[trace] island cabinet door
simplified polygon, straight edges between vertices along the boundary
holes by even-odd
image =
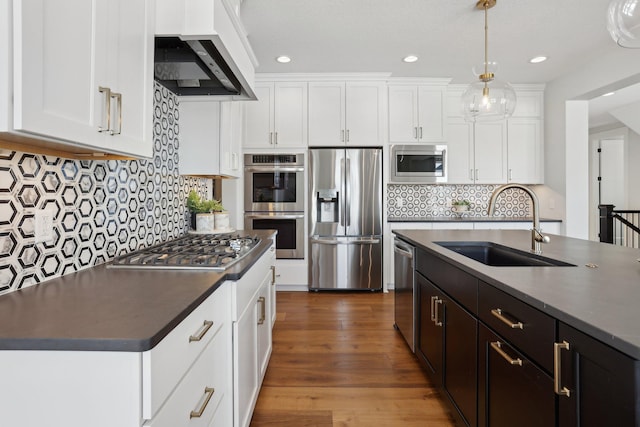
[[[418,317],[419,321],[417,333],[416,353],[419,360],[427,371],[434,386],[440,387],[442,385],[443,365],[443,350],[444,340],[442,319],[437,316],[444,316],[444,307],[441,306],[444,296],[444,294],[427,279],[419,273],[415,274],[419,295],[419,313]]]
[[[526,427],[546,427],[555,425],[555,396],[553,390],[553,378],[543,371],[516,350],[508,343],[485,326],[481,324],[479,328],[478,345],[479,378],[478,387],[478,427],[509,427],[513,426]]]
[[[559,339],[555,346],[555,355],[559,362],[555,374],[559,380],[555,388],[558,395],[559,423],[560,427],[571,426],[593,427],[600,426],[640,426],[640,397],[639,393],[640,363],[624,354],[563,323],[559,323]]]
[[[442,386],[464,424],[476,426],[477,412],[476,394],[477,388],[477,361],[476,357],[477,329],[477,320],[445,294],[431,282],[418,272],[416,278],[418,284],[420,298],[418,339],[416,351],[419,360],[426,368],[435,386]]]

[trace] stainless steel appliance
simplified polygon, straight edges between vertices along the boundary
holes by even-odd
[[[392,145],[391,150],[390,173],[389,176],[390,182],[406,182],[410,183],[415,182],[427,183],[442,182],[446,182],[447,178],[447,168],[446,145],[424,144],[419,145]]]
[[[410,348],[415,354],[415,317],[417,302],[417,293],[415,288],[414,273],[414,258],[415,250],[413,246],[395,237],[394,242],[394,298],[395,328],[402,334]]]
[[[304,204],[304,154],[245,154],[244,159],[245,167],[244,171],[245,193],[244,208],[245,212],[244,223],[246,229],[274,229],[278,231],[276,238],[276,257],[280,259],[304,259]]]
[[[245,213],[244,224],[246,229],[264,229],[277,230],[276,241],[276,258],[283,259],[304,259],[304,213],[288,212],[267,212],[265,213]]]
[[[382,148],[317,148],[309,150],[309,272],[309,290],[382,290]]]
[[[304,212],[304,154],[245,154],[244,159],[245,196],[244,207],[245,212]]]
[[[233,233],[224,234],[190,234],[115,258],[109,266],[117,268],[156,268],[179,269],[201,269],[224,270],[249,254],[251,250],[257,246],[260,241],[260,237]]]

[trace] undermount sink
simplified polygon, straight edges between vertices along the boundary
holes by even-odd
[[[445,248],[456,252],[460,254],[489,266],[510,267],[516,267],[520,266],[529,267],[542,266],[540,267],[567,266],[576,266],[562,261],[549,258],[491,242],[475,241],[452,241],[448,242],[433,242]]]

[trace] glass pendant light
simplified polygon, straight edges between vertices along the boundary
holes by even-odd
[[[619,46],[627,48],[640,48],[640,0],[614,0],[609,4],[607,19],[607,28],[612,38]]]
[[[485,59],[483,65],[479,70],[473,69],[479,80],[469,85],[461,97],[462,106],[465,120],[474,122],[477,121],[491,121],[504,119],[512,115],[515,109],[517,98],[514,90],[509,83],[500,81],[495,79],[495,75],[497,68],[497,63],[488,61],[488,9],[496,5],[496,0],[479,0],[476,5],[477,8],[484,9],[485,17],[485,27],[484,37]]]

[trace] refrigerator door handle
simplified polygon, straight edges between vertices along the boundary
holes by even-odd
[[[353,239],[345,240],[326,238],[322,238],[312,237],[309,242],[313,243],[331,245],[338,245],[343,244],[347,245],[356,244],[379,244],[381,239],[373,238]]]
[[[339,211],[340,219],[340,226],[346,227],[345,217],[346,213],[345,205],[346,199],[345,194],[345,190],[346,186],[344,178],[345,174],[345,160],[344,158],[340,160],[341,175],[340,173],[341,179],[341,196],[339,201],[340,205],[340,213]]]
[[[350,158],[345,158],[346,166],[346,176],[345,180],[346,184],[345,193],[345,228],[348,228],[350,225],[351,216],[350,205],[351,192],[350,188],[352,184],[351,181],[351,173]],[[344,231],[346,231],[348,235],[348,229]]]

